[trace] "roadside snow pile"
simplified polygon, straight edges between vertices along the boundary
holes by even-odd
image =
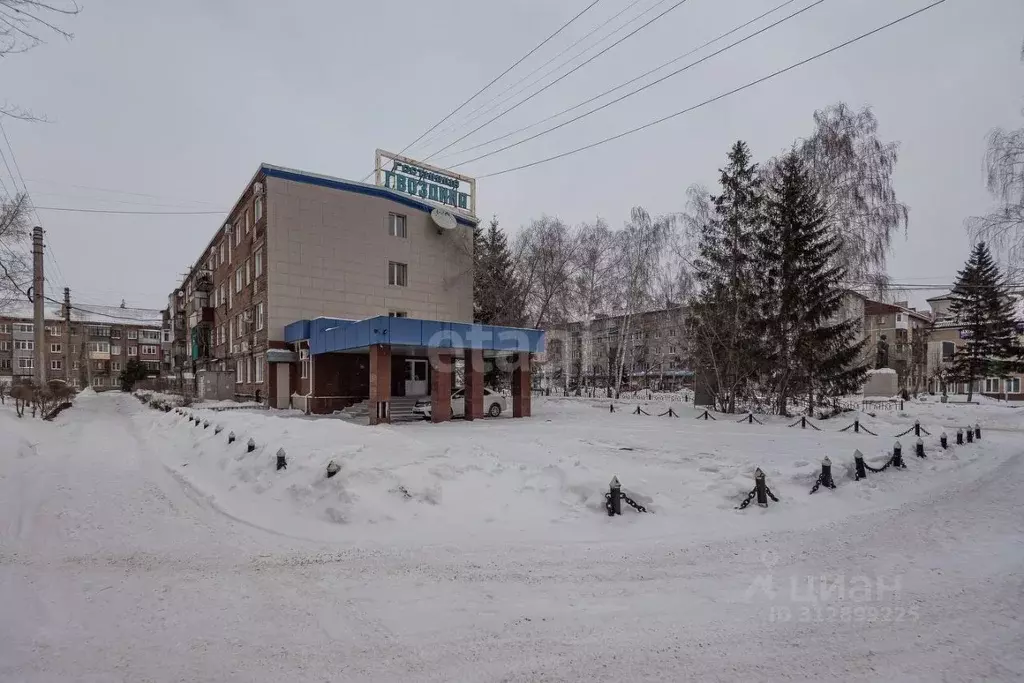
[[[150,421],[150,430],[173,440],[164,465],[224,512],[266,529],[313,539],[448,541],[500,532],[511,539],[591,540],[616,535],[715,537],[783,526],[804,526],[903,503],[929,488],[945,485],[967,467],[984,471],[1015,451],[1012,435],[992,428],[992,423],[1024,427],[1024,415],[983,406],[908,405],[906,411],[871,416],[854,412],[815,424],[823,431],[786,427],[792,419],[764,418],[765,426],[735,421],[742,417],[718,415],[718,421],[695,420],[694,409],[675,405],[682,418],[635,415],[624,402],[615,413],[589,400],[534,400],[534,418],[369,427],[331,419],[312,419],[292,413],[183,409],[199,418],[198,426],[182,414],[145,412],[136,419]],[[914,434],[901,437],[907,470],[868,476],[868,481],[853,483],[853,451],[862,450],[869,465],[880,466],[888,459],[897,435],[913,425],[918,418],[926,430],[927,459],[913,457]],[[625,492],[653,513],[642,517],[630,509],[609,528],[603,498],[613,475],[619,476]],[[781,502],[765,510],[733,509],[752,488],[754,468],[761,467]],[[956,422],[979,421],[988,429],[982,442],[942,452],[937,444],[943,429],[954,443]],[[808,495],[828,454],[839,489]],[[856,414],[878,437],[837,430],[852,423]],[[275,455],[280,447],[287,453],[287,468],[277,472]],[[328,479],[325,468],[334,460],[341,466],[336,476]],[[251,454],[245,447],[250,438],[257,446]],[[231,431],[238,437],[234,444],[227,443]]]

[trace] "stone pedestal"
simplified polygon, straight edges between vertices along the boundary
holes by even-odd
[[[893,398],[898,392],[898,379],[896,371],[890,368],[882,368],[884,369],[869,370],[863,393],[865,398],[873,397],[876,398]]]

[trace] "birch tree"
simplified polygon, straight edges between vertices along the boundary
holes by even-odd
[[[31,229],[30,220],[30,207],[27,195],[19,194],[4,200],[0,208],[0,312],[8,307],[16,300],[23,300],[32,279],[29,246]]]

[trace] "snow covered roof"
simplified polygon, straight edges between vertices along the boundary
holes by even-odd
[[[75,322],[98,324],[141,326],[161,328],[163,323],[162,311],[160,310],[72,303],[71,320]],[[21,320],[33,320],[33,305],[26,301],[16,302],[0,309],[0,317]],[[44,313],[45,320],[56,322],[63,321],[62,306],[51,302],[47,302]]]

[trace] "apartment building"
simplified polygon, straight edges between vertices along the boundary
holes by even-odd
[[[119,386],[119,375],[130,359],[137,359],[144,363],[153,375],[160,374],[162,361],[162,312],[157,310],[122,307],[72,304],[70,311],[58,304],[47,304],[44,311],[46,326],[46,373],[48,379],[58,379],[101,388]],[[32,305],[18,305],[0,311],[0,382],[24,378],[31,379],[35,373],[35,341]]]
[[[884,338],[888,347],[889,367],[896,370],[899,388],[912,392],[925,389],[926,383],[928,342],[932,320],[931,313],[914,309],[905,301],[890,303],[867,300],[864,305],[864,323],[862,329],[867,342],[865,346],[866,362],[874,368],[878,342]]]
[[[672,390],[689,382],[693,374],[687,363],[684,339],[684,311],[680,306],[634,314],[628,322],[625,315],[601,315],[588,322],[572,322],[548,327],[545,357],[540,371],[541,385],[559,388],[607,387],[613,385],[622,347],[623,385],[656,389]]]
[[[966,345],[966,331],[950,313],[951,297],[948,293],[927,300],[932,312],[934,322],[927,345],[927,382],[929,391],[938,394],[943,393],[960,395],[968,393],[968,384],[964,382],[956,382],[948,380],[944,373],[950,366],[956,353]],[[1019,401],[1024,399],[1024,391],[1021,384],[1024,374],[1014,373],[1004,377],[989,377],[976,380],[973,387],[973,393],[1000,399]]]
[[[466,210],[448,211],[430,198],[441,193],[429,183],[446,172],[428,167],[419,179],[396,184],[395,173],[415,173],[408,163],[396,164],[396,172],[387,171],[384,185],[372,185],[263,164],[259,167],[182,282],[170,295],[166,312],[171,374],[200,383],[205,372],[234,373],[236,399],[258,399],[272,407],[298,406],[314,412],[328,412],[371,396],[368,346],[325,342],[321,349],[310,336],[379,317],[449,323],[472,322],[472,229],[479,221]],[[432,394],[426,346],[396,350],[389,368],[395,388],[372,396],[377,401],[408,389],[414,393]],[[326,331],[316,320],[332,320]],[[388,326],[377,323],[372,334]]]

